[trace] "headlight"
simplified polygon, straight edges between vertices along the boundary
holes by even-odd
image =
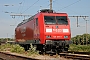
[[[47,35],[46,38],[51,38],[51,36],[49,35]]]
[[[68,36],[64,36],[64,38],[68,38]]]
[[[52,44],[52,40],[46,40],[46,44]]]

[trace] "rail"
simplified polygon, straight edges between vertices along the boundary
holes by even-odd
[[[90,60],[90,52],[76,52],[71,51],[67,52],[61,53],[59,55],[64,57],[67,58],[75,59],[84,60]]]
[[[21,55],[11,53],[5,52],[0,52],[0,59],[3,60],[39,60],[41,59],[36,59],[34,58]]]
[[[32,56],[27,56],[20,54],[8,52],[4,51],[6,52],[0,52],[0,60],[61,60],[58,58],[56,58],[45,55],[43,57],[43,55],[38,57]]]

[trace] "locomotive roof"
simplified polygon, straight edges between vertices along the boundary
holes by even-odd
[[[17,27],[20,26],[25,23],[31,20],[33,20],[35,15],[34,15],[29,18],[24,20],[20,23],[17,25]]]
[[[41,12],[39,13],[48,13],[59,14],[67,14],[65,13],[57,13],[52,11],[54,10],[47,9],[43,9],[39,11]],[[38,15],[36,14],[34,15],[29,18],[24,20],[20,23],[16,26],[18,27],[27,22],[34,19],[35,15]]]

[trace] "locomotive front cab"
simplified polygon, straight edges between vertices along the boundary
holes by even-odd
[[[68,20],[67,16],[44,16],[44,30],[45,40],[70,40],[71,35],[70,32],[70,27],[69,18]]]
[[[70,38],[71,38],[70,26],[70,22],[66,13],[51,13],[53,14],[44,15],[44,37],[45,39],[44,40],[46,45],[46,49],[49,50],[49,48],[53,50],[53,51],[58,50],[59,51],[63,51],[61,50],[67,51],[69,47]]]

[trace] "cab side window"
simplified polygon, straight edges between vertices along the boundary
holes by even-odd
[[[36,18],[36,26],[38,26],[38,18]]]

